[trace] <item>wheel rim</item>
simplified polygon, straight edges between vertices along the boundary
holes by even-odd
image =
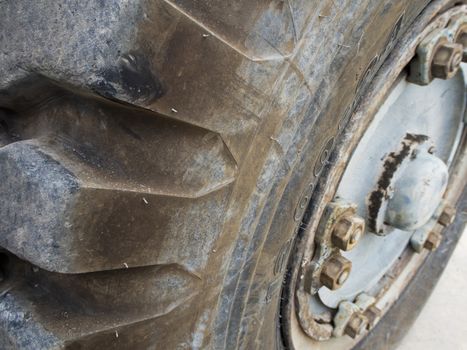
[[[453,202],[453,182],[462,187],[463,177],[450,176],[450,189],[446,193],[438,160],[452,173],[459,167],[466,168],[455,154],[462,148],[463,123],[466,101],[466,65],[452,78],[445,80],[436,79],[426,86],[416,85],[407,81],[407,73],[402,70],[412,58],[411,50],[436,28],[449,28],[458,16],[467,18],[465,7],[457,7],[436,18],[421,34],[410,33],[404,47],[392,54],[392,62],[386,63],[373,84],[373,88],[380,87],[384,89],[371,91],[354,114],[354,123],[336,151],[345,164],[345,171],[334,171],[328,182],[324,198],[331,203],[338,203],[338,209],[321,206],[321,217],[315,225],[311,225],[297,251],[303,258],[292,257],[290,285],[285,288],[281,315],[286,346],[297,349],[313,346],[321,348],[350,348],[364,336],[367,329],[372,328],[392,304],[426,257],[429,250],[437,247],[443,214],[452,218],[445,204]],[[405,224],[385,215],[380,225],[384,226],[384,232],[368,225],[369,218],[368,197],[377,182],[382,166],[374,166],[375,162],[396,151],[407,135],[428,135],[428,142],[418,140],[412,151],[421,157],[416,166],[402,166],[407,169],[405,177],[421,167],[434,173],[429,179],[437,178],[439,183],[434,189],[419,191],[431,191],[428,197],[414,197],[418,203],[422,198],[432,198],[435,203],[429,211],[425,206],[413,211],[418,225],[406,226],[402,229],[396,229],[385,221],[389,219],[394,225]],[[346,247],[332,240],[332,232],[342,215],[349,217],[362,217],[367,222],[367,226],[354,248],[344,251]],[[322,279],[323,267],[337,255],[350,261],[352,268],[350,273],[343,261],[333,261],[333,268],[340,269],[333,283]],[[407,209],[390,203],[389,207],[405,213]],[[341,284],[341,288],[331,291],[332,283]],[[405,188],[399,184],[400,192],[405,194],[410,185]],[[351,138],[352,133],[361,136]],[[349,150],[354,150],[351,157]]]
[[[392,149],[397,149],[398,145],[404,138],[406,133],[429,136],[434,145],[427,146],[438,148],[437,157],[446,163],[452,160],[456,145],[459,141],[459,126],[462,121],[462,115],[456,107],[465,105],[465,82],[463,76],[460,71],[455,78],[448,80],[436,80],[426,87],[408,83],[404,78],[399,81],[376,116],[371,126],[375,128],[364,135],[349,163],[337,190],[336,196],[358,204],[358,216],[368,217],[365,194],[372,192],[371,186],[379,176],[379,168],[371,164],[376,162]],[[414,230],[401,230],[388,225],[388,231],[384,237],[373,234],[368,229],[353,250],[341,254],[351,261],[353,269],[362,273],[351,274],[345,284],[335,292],[325,288],[319,290],[320,298],[327,306],[336,308],[340,300],[354,299],[359,294],[371,288],[383,275],[401,254],[405,247],[410,241]],[[425,111],[419,108],[424,100],[428,101],[435,94],[442,95],[447,89],[453,92],[434,99],[435,103],[426,111],[427,115],[423,118]],[[416,116],[408,118],[402,123],[406,110],[415,110]],[[452,107],[442,115],[439,110],[442,106]],[[384,130],[392,131],[383,137]],[[411,101],[417,101],[415,106],[411,106]]]

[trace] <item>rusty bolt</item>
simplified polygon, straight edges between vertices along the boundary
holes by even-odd
[[[437,249],[441,242],[442,238],[441,234],[437,232],[433,231],[431,232],[430,232],[424,244],[424,248],[430,251],[433,251]]]
[[[443,79],[449,79],[453,77],[457,72],[460,67],[462,60],[463,52],[463,48],[461,44],[455,43],[442,43],[437,47],[432,59],[431,66],[431,72],[433,77]]]
[[[336,290],[342,286],[348,278],[350,273],[352,263],[341,255],[333,255],[325,262],[322,270],[320,276],[320,280],[323,285],[332,290]]]
[[[373,305],[372,305],[366,309],[364,313],[364,316],[367,318],[368,322],[369,328],[373,328],[380,319],[381,317],[381,310],[375,306]]]
[[[440,215],[438,219],[438,223],[445,227],[446,227],[453,223],[456,214],[456,210],[455,208],[450,206],[446,206],[443,211]]]
[[[345,251],[351,250],[355,246],[362,235],[365,229],[365,220],[357,216],[347,216],[349,217],[344,217],[338,220],[333,231],[331,239],[333,244],[339,248]]]
[[[362,314],[358,312],[353,314],[345,328],[344,332],[351,337],[354,338],[358,337],[360,335],[367,329],[369,322],[365,315]]]
[[[463,48],[462,44],[455,42],[455,33],[458,33],[459,21],[452,24],[450,29],[435,29],[425,36],[416,49],[416,54],[410,65],[410,72],[408,78],[410,82],[420,85],[429,85],[434,78],[448,79],[454,76],[459,69],[463,54]]]

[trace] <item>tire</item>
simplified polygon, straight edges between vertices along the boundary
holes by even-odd
[[[323,179],[332,167],[332,151],[369,83],[399,39],[425,9],[436,12],[460,2],[416,0],[407,3],[387,0],[351,1],[270,1],[192,2],[181,0],[155,2],[110,0],[83,3],[24,0],[0,4],[4,17],[0,26],[0,112],[2,131],[0,157],[3,172],[0,246],[4,248],[1,268],[4,278],[0,303],[0,349],[192,349],[284,348],[280,325],[281,297],[289,259],[303,227],[314,220],[313,211],[323,200]],[[397,305],[362,346],[375,346],[390,322],[404,318],[404,306]],[[432,288],[436,278],[434,273],[425,283]],[[445,259],[442,248],[433,259]],[[428,261],[419,273],[433,269]],[[400,305],[409,300],[405,293]]]

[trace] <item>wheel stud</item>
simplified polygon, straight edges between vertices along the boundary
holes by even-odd
[[[340,249],[347,251],[351,250],[357,243],[361,237],[365,229],[365,220],[357,216],[351,216],[342,218],[338,221],[333,231],[331,239],[332,239],[332,243]]]
[[[326,287],[331,290],[335,290],[341,287],[349,277],[351,269],[351,262],[342,256],[340,255],[333,255],[326,261],[321,272],[320,277],[320,282]]]

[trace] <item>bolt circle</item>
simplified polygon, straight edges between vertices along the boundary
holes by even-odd
[[[371,215],[365,207],[368,203],[368,191],[357,191],[371,186],[366,186],[366,178],[359,169],[374,169],[373,164],[361,162],[362,158],[355,156],[356,160],[365,165],[357,164],[355,173],[361,175],[356,177],[358,181],[339,181],[339,175],[329,179],[330,190],[326,189],[326,195],[319,208],[322,212],[316,211],[316,215],[312,217],[314,225],[307,231],[307,235],[297,251],[304,256],[295,256],[296,260],[293,266],[294,271],[291,287],[286,291],[291,302],[285,301],[285,323],[286,329],[284,333],[290,338],[288,344],[294,345],[295,341],[294,335],[298,334],[300,344],[304,341],[302,331],[313,341],[313,347],[316,341],[346,342],[350,343],[350,339],[337,339],[343,336],[358,338],[365,335],[366,330],[373,328],[382,316],[393,304],[380,303],[377,299],[382,293],[378,294],[380,286],[372,287],[371,291],[375,300],[364,304],[355,298],[361,290],[360,283],[365,284],[369,282],[367,269],[380,270],[384,269],[384,276],[395,271],[390,264],[367,264],[363,272],[355,271],[349,280],[351,268],[345,269],[333,259],[340,259],[341,251],[349,251],[355,244],[355,250],[345,256],[353,261],[355,268],[361,264],[360,251],[369,251],[368,246],[377,248],[371,250],[379,261],[390,261],[396,253],[383,254],[388,246],[386,242],[399,243],[396,235],[382,239],[375,238],[371,233],[372,229],[371,222],[366,218],[367,229],[352,229],[351,216],[357,212],[366,216]],[[436,51],[439,44],[447,45],[455,42],[455,37],[451,33],[455,32],[446,27],[448,16],[441,21],[437,22],[425,28],[423,34],[417,35],[417,40],[411,40],[410,51],[404,56],[404,60],[400,59],[395,60],[402,67],[412,58],[408,72],[403,71],[394,85],[398,89],[415,82],[409,78],[413,73],[413,77],[421,76],[415,83],[421,85],[427,85],[433,81],[432,68],[436,71],[435,52],[440,56],[436,58],[444,62],[437,67],[442,71],[439,75],[446,79],[457,72],[461,63],[463,51],[455,50],[451,52],[447,49]],[[400,244],[407,245],[407,238],[412,238],[412,232],[416,229],[421,233],[418,242],[421,251],[425,242],[425,249],[435,250],[441,238],[434,234],[427,239],[427,227],[431,228],[436,221],[439,223],[435,225],[439,230],[432,229],[439,233],[442,228],[441,222],[452,222],[452,220],[440,219],[440,204],[446,197],[441,196],[441,200],[423,200],[419,201],[421,207],[427,207],[433,203],[433,211],[426,215],[427,221],[414,229],[407,228],[399,236],[405,235],[408,237]],[[411,162],[421,157],[420,151],[425,151],[428,155],[433,155],[435,151],[431,143],[421,139],[432,137],[428,132],[434,130],[430,129],[425,133],[424,129],[410,126],[407,130],[417,132],[413,140],[414,145],[420,144],[417,149],[409,150],[407,161]],[[395,198],[398,190],[395,184],[398,177],[394,177],[394,181],[385,190],[383,194],[386,203]],[[435,154],[444,162],[450,144],[436,143],[440,150]],[[426,90],[441,86],[451,86],[461,77],[460,74],[450,81],[436,81]],[[389,224],[385,215],[381,215],[381,224],[389,227],[386,232],[374,232],[383,235],[401,229]],[[381,129],[385,137],[384,128],[376,129],[375,136],[362,131],[363,137],[369,137],[365,141],[382,138]],[[325,147],[317,162],[320,166],[311,170],[319,171],[329,155],[328,151]],[[370,159],[382,160],[395,149],[385,149],[385,153],[378,154]],[[400,125],[404,125],[405,119],[397,118],[392,118],[391,113],[381,113],[382,120],[388,114],[390,120],[398,120]],[[371,142],[366,143],[359,140],[357,146],[365,150],[377,147],[368,147]],[[341,179],[346,176],[346,172],[350,167],[345,167],[349,164],[345,158],[344,166],[337,171],[344,174]],[[419,50],[417,48],[424,38],[432,39],[428,45]],[[404,268],[403,273],[407,269],[411,272],[414,267],[405,267],[405,259],[396,266]],[[378,105],[374,102],[375,110],[381,101],[389,105],[396,104],[383,99],[378,101]],[[353,305],[343,312],[340,306],[344,303]],[[407,164],[397,168],[401,175]],[[435,36],[430,36],[431,31],[439,30],[439,34]],[[418,69],[412,69],[412,63],[422,67]],[[297,303],[298,296],[303,296],[303,302]],[[388,69],[383,71],[387,74],[393,67],[388,65]],[[455,147],[451,147],[449,154],[453,154]],[[296,327],[297,317],[301,328]],[[399,145],[395,140],[391,147]],[[398,286],[389,285],[397,291]],[[374,98],[376,94],[369,94],[369,97]],[[432,134],[438,137],[436,129]],[[332,198],[331,203],[324,203]],[[414,89],[419,89],[418,87],[408,86]],[[393,250],[398,250],[403,245],[397,245],[398,249]],[[426,94],[429,103],[430,95]],[[356,113],[360,113],[360,109],[356,109]],[[388,122],[389,126],[396,124]],[[370,178],[376,178],[378,173]],[[292,293],[296,292],[295,299]],[[380,305],[382,310],[375,306]],[[388,165],[394,166],[394,162]],[[335,173],[329,173],[331,177]],[[383,213],[387,207],[383,207]],[[414,195],[415,199],[420,198]],[[402,43],[399,47],[403,47]],[[385,244],[384,248],[380,248]]]

